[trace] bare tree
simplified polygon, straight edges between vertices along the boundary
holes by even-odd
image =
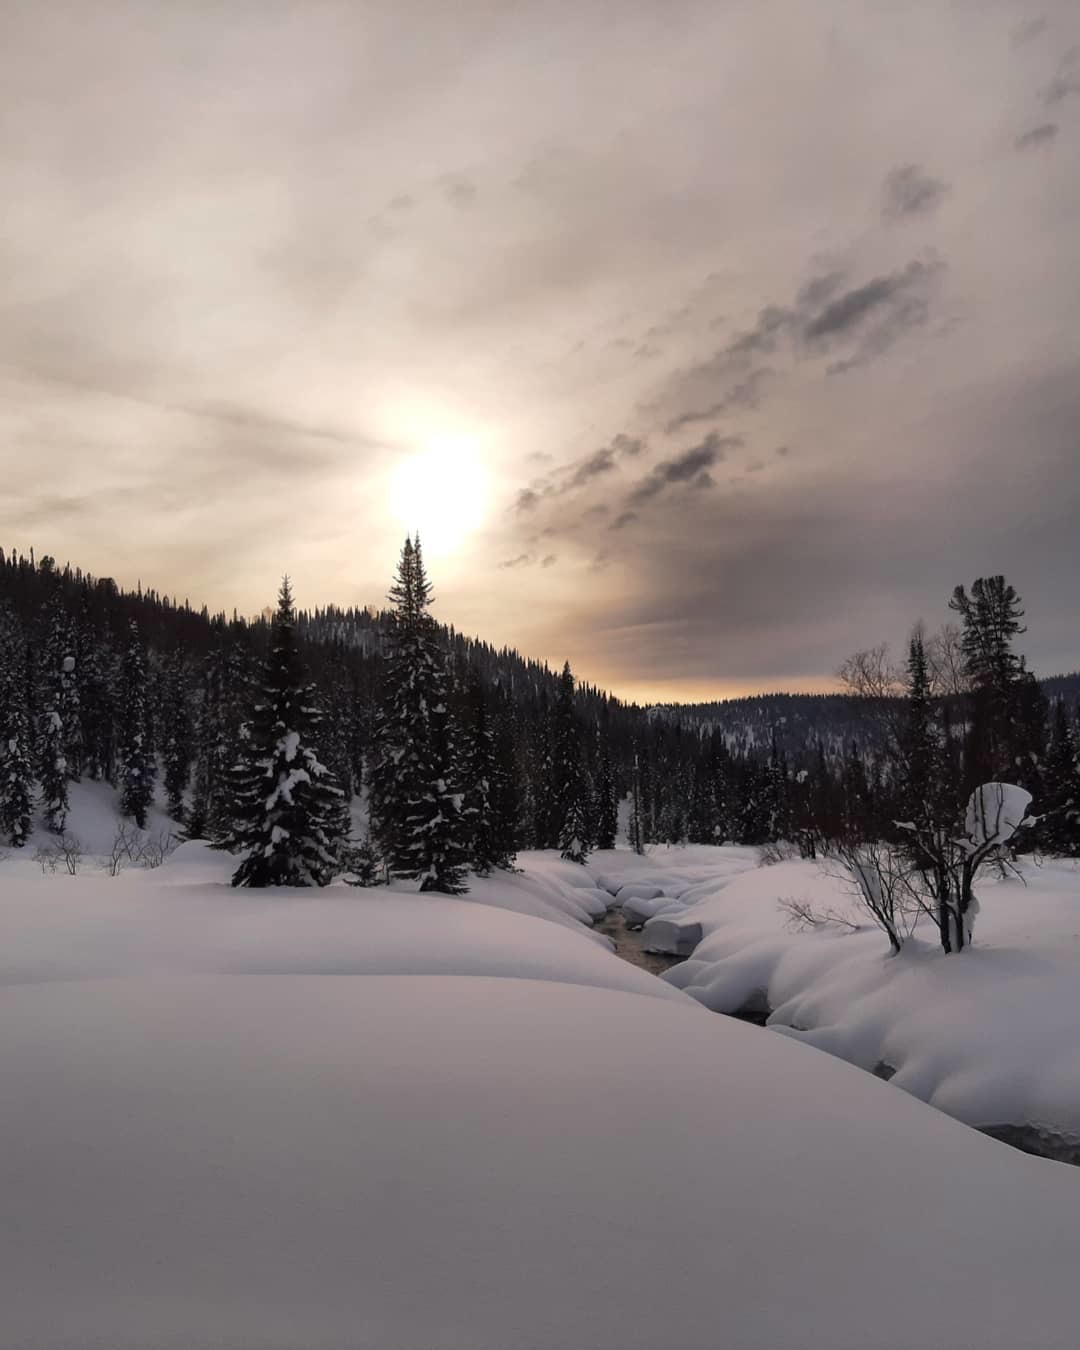
[[[857,697],[878,699],[895,698],[903,691],[903,669],[891,661],[888,644],[882,643],[875,647],[857,650],[842,662],[836,673],[848,693]]]
[[[947,622],[935,633],[925,639],[925,649],[932,693],[936,696],[952,696],[964,694],[970,690],[970,679],[963,650],[963,630],[959,624]]]
[[[788,916],[787,921],[790,928],[800,931],[805,931],[833,926],[857,932],[861,926],[849,916],[834,908],[819,909],[806,899],[793,897],[783,897],[778,900],[778,907]]]
[[[1033,822],[1027,812],[1033,798],[1026,790],[1008,783],[990,782],[976,788],[969,799],[963,825],[959,831],[953,822],[931,820],[921,824],[904,822],[901,827],[910,831],[915,845],[913,853],[919,861],[914,874],[920,883],[912,888],[923,909],[935,918],[944,952],[956,953],[971,944],[978,903],[973,887],[984,865],[1007,858],[1007,851],[1017,831]]]
[[[893,953],[898,953],[914,929],[922,908],[913,880],[916,870],[903,851],[890,845],[874,842],[861,842],[857,844],[840,843],[832,849],[830,857],[842,865],[843,872],[829,872],[841,881],[876,925],[886,934]]]
[[[83,849],[80,841],[75,837],[64,832],[54,843],[40,845],[35,852],[35,859],[41,867],[43,873],[55,873],[62,867],[68,875],[76,876],[83,859]]]

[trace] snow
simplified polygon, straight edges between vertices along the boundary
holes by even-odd
[[[668,883],[667,910],[645,922],[644,937],[650,948],[691,957],[663,977],[714,1011],[732,1013],[746,1005],[768,1004],[769,1027],[870,1070],[884,1064],[897,1071],[889,1083],[976,1127],[1025,1126],[1080,1143],[1080,868],[1073,862],[1019,863],[1022,879],[979,878],[980,918],[975,945],[961,953],[945,956],[929,923],[893,957],[884,936],[860,910],[837,868],[799,860],[756,869],[745,850],[689,848],[668,851],[621,866],[644,881],[682,856],[682,879]],[[798,931],[782,906],[784,900],[804,901],[819,915],[832,911],[862,926],[856,932],[828,923],[811,931]],[[711,854],[716,858],[713,881],[696,881]],[[596,869],[610,869],[602,854]]]
[[[1005,1350],[1075,1346],[1075,1264],[1080,1251],[1080,1178],[976,1135],[848,1066],[684,1004],[550,982],[440,976],[347,978],[142,977],[7,989],[0,1027],[0,1058],[8,1085],[0,1141],[7,1176],[0,1259],[5,1344],[84,1350],[251,1350],[415,1350],[739,1348],[759,1350]]]
[[[755,870],[751,850],[686,849],[642,859],[623,851],[599,854],[587,869],[549,853],[522,855],[523,872],[475,880],[467,897],[420,895],[406,888],[232,891],[232,858],[186,843],[160,869],[45,877],[30,859],[13,855],[0,863],[0,1187],[0,1347],[69,1350],[702,1350],[1071,1350],[1075,1345],[1075,1273],[1080,1253],[1080,1171],[1018,1154],[833,1056],[705,1011],[695,999],[611,954],[609,942],[585,927],[620,885],[650,884],[708,929],[703,947],[722,938],[726,915],[745,941],[782,938],[794,970],[814,967],[825,990],[830,963],[805,955],[865,949],[864,989],[903,962],[870,955],[863,938],[787,932],[774,895],[831,883],[800,863]],[[950,960],[976,972],[982,946]],[[983,923],[989,934],[997,897],[987,890]],[[1011,906],[1039,898],[1013,886]],[[1014,1019],[1034,986],[1013,996]]]
[[[1015,785],[992,782],[981,786],[972,793],[966,811],[965,830],[969,847],[974,848],[1006,843],[1027,819],[1027,813],[1033,799],[1031,793]]]

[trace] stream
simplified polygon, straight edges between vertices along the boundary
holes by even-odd
[[[643,930],[629,928],[620,909],[610,909],[603,918],[595,923],[594,929],[613,939],[617,956],[631,964],[658,976],[688,958],[647,951]],[[1032,1126],[1003,1125],[978,1128],[981,1132],[1025,1153],[1076,1166],[1080,1164],[1080,1145],[1043,1132]],[[764,1027],[768,1016],[767,1007],[752,1001],[745,1007],[728,1016]],[[876,1076],[887,1079],[896,1071],[882,1062],[872,1070]]]
[[[611,938],[615,945],[615,954],[624,960],[655,975],[660,975],[686,958],[646,951],[643,931],[629,929],[621,910],[611,908],[604,917],[595,923],[594,930]]]

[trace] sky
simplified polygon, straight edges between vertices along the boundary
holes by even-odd
[[[199,603],[257,614],[289,571],[301,606],[382,604],[405,529],[421,530],[441,620],[638,700],[693,700],[775,688],[822,689],[848,652],[943,622],[954,585],[1003,572],[1027,603],[1026,653],[1041,674],[1080,667],[1080,5],[989,0],[627,0],[135,3],[0,1],[0,542]]]

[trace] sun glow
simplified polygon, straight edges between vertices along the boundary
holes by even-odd
[[[484,522],[488,501],[488,473],[474,445],[464,438],[441,442],[410,456],[399,464],[393,474],[390,486],[390,508],[393,515],[410,533],[418,533],[428,556],[452,553],[464,545],[468,537]]]

